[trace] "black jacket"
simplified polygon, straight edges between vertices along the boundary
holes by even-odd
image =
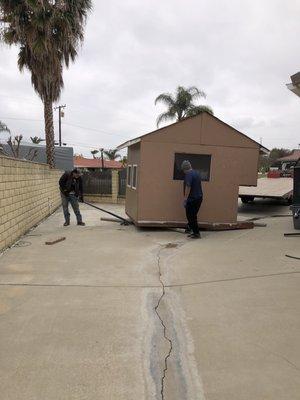
[[[82,179],[81,177],[77,178],[72,177],[72,172],[65,172],[61,177],[59,181],[60,190],[64,195],[68,196],[70,192],[74,190],[76,196],[82,200],[83,202],[83,190]]]

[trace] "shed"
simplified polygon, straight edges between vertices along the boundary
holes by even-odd
[[[127,186],[126,195],[126,213],[137,226],[158,226],[165,225],[174,226],[184,224],[186,220],[183,204],[183,175],[180,169],[182,161],[186,159],[191,161],[193,168],[199,171],[202,177],[204,197],[198,219],[201,224],[233,224],[237,222],[237,213],[239,186],[257,186],[258,162],[260,151],[269,151],[258,143],[209,113],[204,112],[197,116],[180,121],[129,141],[120,145],[118,149],[128,148]]]

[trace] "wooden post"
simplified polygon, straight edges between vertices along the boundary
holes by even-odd
[[[112,202],[113,204],[117,204],[118,202],[119,182],[119,175],[118,170],[113,170],[112,173]]]

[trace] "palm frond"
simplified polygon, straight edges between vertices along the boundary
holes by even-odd
[[[175,102],[173,97],[172,94],[168,93],[161,93],[155,100],[155,105],[159,102],[163,103],[170,107],[171,106],[173,106]]]
[[[194,86],[192,86],[186,89],[186,91],[191,95],[192,99],[196,99],[201,98],[201,97],[206,98],[206,93],[204,91],[200,90],[196,87]]]
[[[176,117],[176,113],[171,111],[172,112],[168,111],[159,115],[156,122],[157,123],[157,127],[159,127],[160,124],[167,121],[172,120]]]
[[[201,105],[197,106],[193,106],[188,109],[185,115],[185,117],[192,117],[200,114],[204,112],[206,112],[212,115],[214,115],[214,113],[211,107],[204,105]]]
[[[111,160],[117,160],[115,159],[122,157],[120,156],[122,155],[118,154],[118,150],[116,149],[110,149],[108,150],[104,150],[103,152],[108,159]]]

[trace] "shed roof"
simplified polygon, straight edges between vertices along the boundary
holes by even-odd
[[[199,117],[199,115],[191,117],[183,119],[185,120],[178,121],[169,125],[163,127],[156,130],[140,136],[125,142],[118,146],[117,149],[120,150],[131,146],[138,143],[145,137],[149,135],[155,134],[160,131],[169,127],[177,124],[184,123],[186,120]],[[263,154],[264,153],[269,153],[269,150],[265,147],[251,138],[239,131],[223,121],[209,113],[205,112],[202,113],[204,113],[224,124],[228,126],[239,134],[245,137],[258,145]]]

